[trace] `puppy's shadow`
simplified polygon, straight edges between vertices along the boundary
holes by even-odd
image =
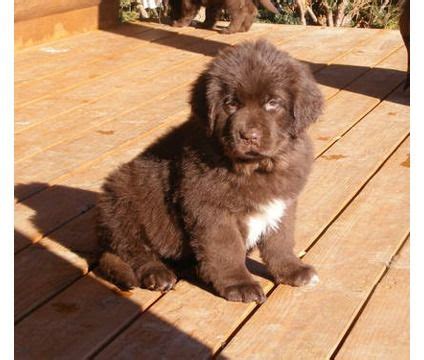
[[[34,340],[27,334],[39,332],[39,328],[31,328],[38,325],[38,321],[28,321],[21,327],[20,322],[28,317],[36,318],[41,316],[37,309],[45,305],[58,313],[48,315],[57,319],[59,325],[54,325],[49,319],[39,318],[44,333],[48,334],[49,340],[33,349],[20,345],[17,352],[24,357],[33,357],[37,354],[33,351],[48,349],[52,356],[60,357],[64,355],[60,346],[66,340],[58,340],[64,335],[56,329],[69,321],[77,323],[65,325],[72,331],[79,323],[79,317],[83,323],[92,322],[95,329],[90,333],[90,337],[82,336],[78,340],[79,344],[76,348],[97,346],[93,338],[101,345],[104,341],[104,331],[120,331],[121,327],[114,329],[105,320],[98,324],[90,313],[94,312],[107,316],[106,311],[113,311],[114,304],[122,309],[124,305],[135,314],[140,311],[140,305],[132,302],[129,296],[119,296],[120,292],[113,290],[117,298],[110,302],[111,290],[93,277],[85,276],[82,270],[68,260],[69,256],[62,256],[64,251],[51,251],[52,242],[62,245],[86,260],[93,272],[101,277],[96,267],[100,248],[97,243],[95,228],[95,205],[97,192],[64,186],[55,185],[20,203],[32,209],[33,213],[30,220],[39,233],[45,235],[49,242],[43,241],[34,244],[24,229],[15,229],[15,240],[17,251],[15,259],[15,322],[17,326],[14,339],[21,345],[26,341],[33,344]],[[152,356],[172,356],[168,353],[177,349],[179,354],[189,357],[200,354],[209,357],[213,355],[212,349],[182,331],[178,327],[163,320],[146,310],[142,315],[142,332],[146,335],[137,340],[137,349],[144,353],[143,345],[153,351]],[[86,296],[84,292],[78,293],[77,288],[87,289],[88,282],[93,292],[105,297],[109,301],[100,307],[91,301],[76,301],[76,305],[69,305],[68,301],[74,301],[69,295],[61,296],[69,286],[75,287],[74,296],[77,292],[80,299]],[[180,264],[179,275],[194,285],[212,292],[210,288],[196,279],[190,263]],[[48,185],[42,183],[18,184],[19,190]],[[169,337],[173,339],[171,349],[163,349],[158,345],[169,342]],[[147,339],[157,339],[154,344],[146,344]],[[34,268],[34,264],[37,269],[36,273],[27,269]],[[78,350],[71,348],[68,355]],[[29,294],[27,289],[38,290]],[[121,344],[119,335],[115,341]],[[128,317],[129,324],[135,319]],[[73,320],[67,320],[67,316],[71,316]],[[48,293],[44,292],[46,288],[50,289]]]
[[[32,209],[34,213],[29,220],[38,232],[50,240],[63,246],[85,259],[90,270],[100,277],[103,275],[96,268],[101,250],[97,240],[95,228],[95,205],[97,197],[97,192],[67,186],[55,185],[25,200],[21,204]],[[202,282],[196,275],[196,265],[194,261],[183,261],[179,262],[167,261],[168,265],[174,269],[179,279],[184,279],[192,284],[216,295],[212,287]],[[263,264],[251,258],[247,258],[246,263],[251,273],[272,280]],[[33,243],[23,232],[15,229],[15,248],[17,252],[22,252]],[[43,183],[32,183],[28,184],[20,184],[15,187],[18,192],[24,191],[28,188],[48,187]]]

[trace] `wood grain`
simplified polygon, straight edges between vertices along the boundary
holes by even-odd
[[[347,90],[343,90],[326,104],[326,110],[318,123],[313,125],[310,132],[314,142],[316,153],[319,154],[336,141],[369,111],[373,109],[378,102],[379,97],[383,97],[403,80],[403,74],[390,72],[381,80],[380,70],[372,69],[365,78],[361,77],[349,86],[357,89],[367,85],[370,95],[365,95]],[[77,192],[67,201],[63,201],[60,195],[55,199],[57,191],[44,193],[40,193],[21,204],[16,204],[15,215],[15,227],[30,240],[37,242],[42,234],[32,226],[31,218],[34,214],[33,209],[39,209],[38,213],[45,216],[44,231],[48,232],[85,209],[90,203],[81,198],[86,194]],[[155,132],[146,137],[143,133],[123,146],[119,146],[112,151],[112,159],[101,157],[99,162],[90,162],[85,166],[69,176],[57,181],[58,185],[97,191],[101,179],[115,166],[121,162],[127,161],[151,141],[159,135]],[[182,114],[166,119],[170,126],[174,126],[183,119],[188,110],[184,92],[179,92],[171,99],[166,99],[159,115],[168,115],[165,111],[167,100],[169,104],[170,114],[175,107],[185,109]],[[379,66],[401,69],[406,65],[404,51],[398,51]],[[144,120],[148,123],[162,123],[164,117],[154,116],[151,109],[146,109]],[[19,189],[16,195],[33,192],[48,185],[41,183],[32,185],[29,191]],[[132,143],[135,149],[127,156],[120,156],[119,149],[129,147]],[[135,111],[133,119],[128,114],[127,123],[137,124],[139,113]],[[353,96],[356,105],[346,114],[346,105]],[[50,205],[58,200],[64,205],[57,210]],[[24,241],[17,244],[16,251],[28,242]],[[66,216],[62,214],[72,208],[72,215]],[[374,84],[376,87],[370,87],[366,84]],[[20,241],[20,235],[14,239]],[[384,79],[385,87],[381,86]],[[93,165],[97,171],[92,171]],[[55,211],[49,211],[49,206]],[[159,133],[165,130],[158,129]]]
[[[95,32],[51,43],[56,49],[72,49],[49,57],[38,47],[17,53],[18,115],[32,115],[16,119],[31,122],[17,127],[17,196],[30,196],[15,207],[16,239],[15,282],[16,358],[86,358],[98,353],[99,358],[143,357],[209,358],[225,347],[221,357],[246,358],[252,353],[258,358],[281,358],[279,354],[295,354],[284,358],[324,358],[332,355],[342,339],[347,339],[337,355],[364,354],[360,329],[375,318],[405,318],[405,313],[381,313],[383,304],[390,304],[388,292],[378,292],[385,266],[402,242],[407,232],[407,187],[405,183],[407,141],[384,163],[408,134],[409,107],[406,94],[399,89],[391,93],[405,78],[406,56],[397,31],[292,27],[256,24],[252,32],[227,37],[196,29],[173,29],[155,23],[144,26],[123,26],[113,33]],[[130,159],[171,127],[184,122],[190,110],[185,101],[189,82],[207,59],[223,45],[262,35],[302,60],[309,62],[327,99],[326,112],[310,131],[316,148],[317,160],[309,183],[302,196],[299,207],[296,250],[302,252],[312,246],[305,259],[316,265],[323,281],[315,291],[274,286],[255,252],[248,264],[270,298],[257,312],[254,304],[228,303],[192,279],[179,282],[175,290],[165,295],[138,289],[129,293],[121,292],[89,271],[97,249],[93,225],[95,195],[105,175],[119,164]],[[371,332],[375,351],[385,331],[377,320]],[[144,102],[146,97],[162,104],[157,109]],[[82,67],[80,72],[68,73],[76,65]],[[377,288],[370,301],[365,303],[377,283]],[[98,41],[99,49],[89,45],[92,40]],[[405,333],[399,349],[405,349]],[[317,43],[326,44],[325,52]],[[34,242],[39,244],[23,249]]]
[[[335,145],[326,155],[339,154],[343,148],[343,159],[334,161],[319,158],[316,162],[313,179],[309,182],[309,189],[303,194],[300,207],[304,212],[297,216],[298,220],[297,228],[301,228],[301,233],[308,234],[309,238],[303,237],[297,245],[297,249],[305,249],[315,240],[319,230],[327,226],[344,206],[350,200],[373,173],[373,169],[379,167],[404,138],[408,132],[408,122],[401,115],[388,126],[385,114],[384,103],[381,111],[375,110],[376,116],[366,118],[346,136]],[[155,340],[143,341],[145,332],[150,328],[148,320],[143,315],[115,341],[105,349],[99,358],[108,359],[133,355],[139,352],[162,353],[168,354],[181,352],[187,357],[206,358],[209,354],[206,349],[216,351],[254,308],[253,304],[233,304],[222,300],[210,293],[205,293],[186,282],[181,282],[175,292],[166,295],[150,309],[150,312],[161,314],[164,320],[186,333],[191,334],[207,348],[186,348],[183,342],[176,340],[164,348],[165,335],[159,331]],[[253,332],[261,334],[254,346],[263,346],[273,337],[273,333],[262,335],[262,331],[253,329],[247,337],[254,337]],[[253,347],[229,358],[241,358],[256,353]],[[265,277],[260,281],[266,293],[271,289],[272,285]],[[204,326],[203,318],[214,319],[214,326]],[[274,292],[265,304],[273,304]],[[407,193],[399,195],[401,200],[407,199]],[[130,350],[125,347],[126,343],[134,343]],[[376,208],[371,208],[365,216],[369,216]],[[379,151],[374,151],[374,145],[379,143]],[[271,355],[264,349],[260,349],[261,353]],[[177,311],[173,310],[176,304],[180,304]],[[404,230],[397,222],[397,228]],[[219,309],[219,316],[214,312]],[[266,328],[266,321],[261,328]],[[351,237],[352,233],[344,231]],[[401,184],[405,185],[404,177]],[[226,311],[230,306],[232,311]],[[198,311],[191,310],[198,307]]]
[[[407,157],[409,150],[409,143],[405,142],[381,170],[332,225],[320,240],[305,256],[305,260],[315,265],[320,275],[321,283],[315,288],[292,288],[285,286],[279,286],[268,300],[243,327],[221,353],[221,358],[266,359],[288,358],[317,359],[329,358],[374,287],[384,273],[386,267],[401,245],[409,231],[409,196],[408,192],[409,170],[400,164]]]
[[[371,298],[353,329],[349,334],[345,342],[335,358],[338,359],[409,359],[409,320],[410,316],[409,305],[409,277],[410,273],[409,264],[409,257],[410,245],[408,240],[403,246],[400,252],[390,264],[388,271],[381,280]]]
[[[88,357],[93,349],[101,347],[105,343],[127,324],[129,319],[134,318],[142,310],[148,308],[161,294],[140,289],[136,289],[130,292],[122,292],[112,285],[90,273],[72,287],[66,290],[29,317],[20,322],[15,328],[15,358],[48,359],[52,358],[71,359],[80,359]]]

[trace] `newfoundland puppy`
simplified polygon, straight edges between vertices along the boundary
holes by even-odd
[[[270,0],[188,0],[175,0],[172,7],[174,20],[172,26],[188,26],[195,17],[201,6],[206,6],[206,12],[205,10],[206,17],[202,27],[211,28],[214,26],[218,19],[222,9],[226,9],[232,19],[229,26],[221,30],[221,33],[229,34],[237,32],[241,32],[248,31],[252,25],[258,12],[257,2],[273,13],[278,14],[279,12]]]
[[[313,160],[313,149],[305,129],[321,114],[323,98],[308,68],[264,39],[226,48],[209,64],[194,84],[191,94],[191,115],[188,121],[161,138],[130,162],[121,166],[106,179],[98,200],[98,231],[104,248],[99,264],[103,274],[122,287],[129,288],[138,286],[161,291],[169,291],[176,282],[176,276],[168,262],[195,260],[199,277],[204,281],[212,284],[219,295],[231,301],[255,302],[262,303],[265,299],[264,292],[246,267],[246,254],[258,245],[262,259],[276,282],[296,286],[318,283],[318,277],[313,267],[302,262],[293,252],[295,211],[299,193],[304,186]]]

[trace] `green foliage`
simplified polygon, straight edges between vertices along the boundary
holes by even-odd
[[[393,29],[398,27],[399,13],[400,15],[399,6],[400,0],[350,0],[344,10],[344,18],[342,26],[374,28],[386,28]],[[281,10],[281,14],[276,15],[271,13],[263,8],[259,8],[259,13],[257,21],[262,22],[280,24],[300,24],[299,12],[295,0],[274,0]],[[328,8],[335,14],[343,0],[306,0],[306,4],[311,7],[321,25],[326,25],[328,22]],[[120,17],[123,22],[133,21],[139,19],[140,15],[137,9],[137,5],[136,0],[121,0],[120,13]],[[307,13],[306,18],[308,24],[314,24]]]
[[[258,21],[261,22],[279,24],[283,24],[298,25],[301,23],[297,12],[296,11],[292,2],[284,1],[279,2],[281,14],[274,14],[264,9],[260,8],[259,9]]]
[[[136,9],[136,3],[132,0],[120,0],[120,6],[119,17],[122,22],[128,22],[133,21],[139,19],[139,14]]]
[[[351,26],[359,27],[382,28],[394,29],[398,28],[399,16],[400,16],[399,1],[369,0],[352,0],[348,9],[351,19]]]

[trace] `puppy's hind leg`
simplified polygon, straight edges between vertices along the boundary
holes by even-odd
[[[153,249],[151,249],[144,233],[137,231],[132,232],[130,231],[123,232],[121,228],[111,229],[103,230],[103,234],[107,233],[107,239],[105,249],[99,261],[100,271],[118,285],[128,288],[139,286],[153,290],[166,291],[172,289],[176,282],[176,276],[160,259]]]

